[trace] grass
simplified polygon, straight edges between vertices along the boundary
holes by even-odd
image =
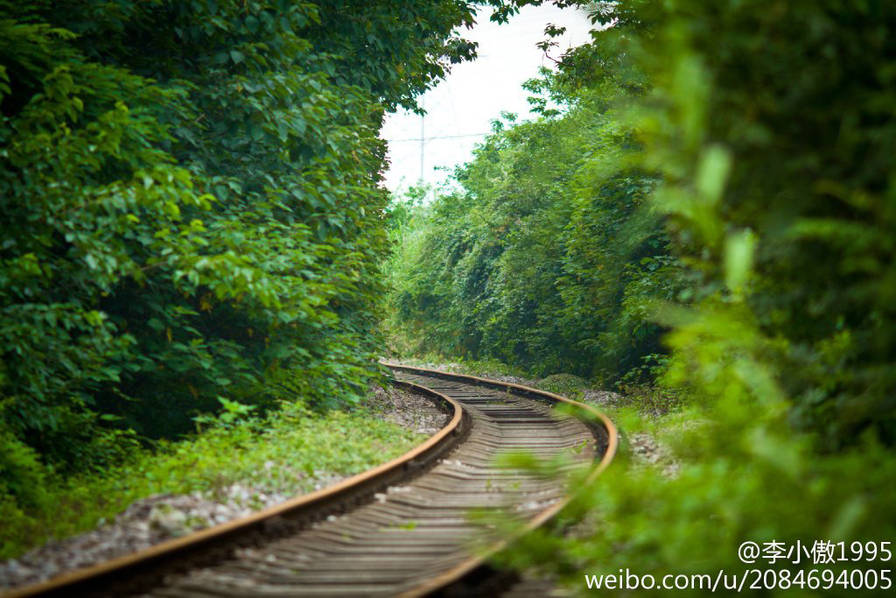
[[[686,409],[686,401],[655,385],[645,384],[627,384],[618,389],[619,394],[611,404],[594,405],[616,423],[621,433],[621,452],[631,452],[629,437],[642,432],[665,446],[678,447],[686,429],[695,425]],[[493,360],[472,360],[431,353],[413,357],[404,356],[401,361],[410,365],[435,367],[459,373],[490,377],[509,375],[530,381],[523,383],[576,400],[583,400],[586,391],[600,389],[594,382],[568,373],[556,373],[540,378],[525,370]],[[665,460],[661,465],[669,465]]]
[[[428,353],[420,356],[402,356],[400,361],[405,364],[423,367],[431,367],[457,373],[487,377],[510,376],[522,379],[524,384],[576,400],[581,400],[587,390],[598,390],[602,388],[593,381],[569,373],[555,373],[542,377],[536,376],[533,372],[492,359],[474,360],[434,353]],[[647,417],[660,417],[680,411],[683,406],[682,398],[652,384],[626,384],[615,390],[620,394],[615,405],[599,405],[600,409],[610,415],[620,408],[630,408]]]
[[[400,455],[423,440],[424,436],[383,420],[364,407],[346,411],[312,412],[300,404],[291,404],[265,417],[248,417],[237,420],[217,421],[193,437],[182,441],[160,443],[156,449],[138,451],[124,463],[107,471],[54,480],[46,489],[39,504],[29,505],[24,512],[9,502],[0,501],[0,558],[14,557],[49,539],[66,537],[92,528],[104,520],[110,520],[136,500],[160,493],[183,494],[198,491],[214,498],[228,486],[237,482],[265,493],[300,494],[313,490],[322,477],[354,475]]]
[[[563,396],[571,399],[578,400],[582,398],[586,389],[589,387],[588,381],[583,378],[570,374],[561,373],[550,375],[538,381],[536,385],[537,388]]]
[[[436,353],[428,353],[417,356],[403,356],[398,360],[405,364],[421,367],[431,367],[451,372],[485,377],[504,376],[511,376],[528,379],[535,379],[529,373],[520,368],[506,364],[495,359],[475,360],[466,359],[459,357],[449,357]]]

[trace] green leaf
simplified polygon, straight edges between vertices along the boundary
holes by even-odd
[[[705,149],[698,165],[695,181],[696,187],[703,200],[712,204],[717,203],[721,197],[732,166],[732,158],[730,152],[722,146],[714,145]]]
[[[734,293],[740,293],[747,281],[751,272],[757,243],[757,238],[751,230],[745,230],[734,233],[730,233],[726,238],[725,244],[724,263],[725,279],[727,287]]]

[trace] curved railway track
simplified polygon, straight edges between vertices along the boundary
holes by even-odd
[[[450,413],[450,422],[430,439],[401,457],[341,483],[241,519],[160,544],[149,549],[36,585],[15,590],[3,596],[103,596],[136,594],[161,598],[220,598],[226,596],[266,597],[419,596],[442,592],[472,578],[484,569],[485,556],[503,548],[509,539],[486,538],[483,528],[468,520],[470,510],[500,510],[517,516],[529,529],[545,523],[568,502],[564,487],[553,479],[541,478],[530,472],[499,467],[494,458],[503,452],[524,451],[545,459],[566,455],[565,468],[592,467],[587,479],[592,480],[611,462],[618,441],[614,424],[591,407],[545,392],[514,384],[387,363],[399,383],[431,397]],[[579,417],[558,416],[552,407],[566,402]]]

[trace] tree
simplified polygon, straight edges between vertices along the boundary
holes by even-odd
[[[219,397],[268,407],[297,398],[319,405],[353,402],[377,370],[375,328],[382,285],[379,263],[387,247],[382,215],[387,195],[380,185],[385,149],[378,135],[384,109],[413,105],[414,97],[436,81],[452,63],[471,57],[475,48],[452,32],[472,22],[472,3],[444,0],[417,2],[360,2],[96,0],[52,2],[0,2],[0,171],[0,207],[4,231],[0,270],[2,366],[0,370],[0,435],[10,457],[0,467],[1,490],[24,487],[15,478],[38,462],[65,471],[103,466],[134,444],[129,429],[144,437],[174,436],[191,430],[194,414],[219,407]]]

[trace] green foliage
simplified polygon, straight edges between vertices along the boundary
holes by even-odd
[[[584,391],[588,386],[587,381],[579,377],[568,374],[552,374],[538,381],[537,388],[538,388],[573,399],[580,399]]]
[[[193,418],[199,428],[203,425],[216,424],[224,427],[228,427],[240,422],[257,409],[257,405],[248,405],[229,400],[224,397],[218,397],[218,401],[221,403],[222,409],[221,413],[216,417],[210,414],[203,413]]]
[[[388,246],[382,217],[387,198],[380,185],[386,147],[378,134],[385,108],[414,105],[414,98],[443,75],[450,64],[471,57],[475,47],[452,33],[456,27],[472,24],[472,3],[449,0],[398,2],[251,0],[245,2],[142,0],[0,1],[0,196],[3,236],[0,246],[0,437],[12,456],[2,464],[0,479],[23,501],[41,466],[66,473],[107,467],[132,451],[136,438],[173,437],[191,430],[194,416],[238,404],[262,410],[299,396],[317,407],[356,402],[376,370],[378,304],[383,291],[379,262]]]
[[[161,441],[156,449],[135,451],[127,459],[107,470],[61,478],[30,479],[29,492],[41,492],[41,500],[31,500],[24,512],[0,486],[0,516],[3,522],[3,535],[0,541],[0,559],[15,556],[49,538],[66,536],[94,527],[100,519],[110,520],[135,500],[160,493],[183,494],[200,491],[214,500],[233,483],[247,485],[265,493],[299,494],[310,491],[329,476],[346,476],[359,473],[405,452],[422,440],[421,436],[377,417],[366,407],[320,413],[297,402],[292,402],[264,417],[252,416],[244,409],[233,405],[199,434],[178,442]],[[9,463],[8,445],[3,445],[0,466]],[[34,457],[13,455],[12,460],[33,461]]]
[[[818,457],[805,441],[795,441],[786,420],[776,416],[764,418],[763,411],[725,404],[716,414],[725,424],[695,425],[693,418],[701,415],[689,411],[682,426],[663,425],[676,431],[661,437],[679,450],[679,472],[671,479],[656,467],[637,467],[623,451],[596,486],[581,493],[564,515],[565,522],[586,521],[579,534],[563,535],[539,532],[526,537],[504,561],[550,572],[562,578],[568,586],[584,594],[584,573],[614,573],[626,568],[639,575],[652,574],[658,579],[667,574],[713,574],[722,568],[730,577],[757,566],[740,563],[736,551],[742,541],[781,542],[789,546],[799,541],[811,546],[815,540],[846,541],[891,538],[894,513],[891,487],[894,473],[891,452],[873,441],[835,456]],[[811,558],[798,566],[780,562],[763,568],[795,571],[828,568],[834,571],[881,567],[887,565],[849,562],[832,565],[813,565]],[[773,595],[855,595],[855,591],[835,587],[825,592],[801,592],[796,588]],[[668,595],[668,591],[638,591],[637,595]],[[683,595],[703,594],[694,590]]]
[[[415,357],[403,358],[402,363],[428,368],[442,369],[446,371],[490,378],[499,378],[509,376],[513,379],[523,380],[522,384],[532,384],[529,373],[519,368],[493,359],[485,360],[454,359],[448,362],[445,356],[435,353],[430,353]]]
[[[755,332],[769,342],[756,352],[777,363],[769,370],[793,401],[792,419],[799,427],[821,431],[826,447],[833,449],[850,442],[870,426],[890,444],[896,437],[896,420],[892,396],[896,342],[892,296],[896,274],[892,258],[894,122],[885,107],[894,99],[889,41],[896,14],[886,2],[849,6],[834,2],[792,3],[767,12],[751,2],[714,13],[682,2],[671,7],[657,38],[643,46],[643,63],[656,83],[655,102],[641,116],[648,147],[644,160],[661,172],[666,183],[653,204],[671,218],[678,251],[703,281],[698,291],[706,297],[708,319],[742,298],[755,320]]]
[[[664,221],[675,273],[658,273],[657,281],[674,281],[680,292],[648,305],[644,317],[666,327],[668,354],[654,361],[662,381],[688,408],[658,420],[653,431],[674,451],[674,472],[646,465],[633,468],[626,449],[596,486],[579,495],[569,514],[593,524],[570,537],[539,533],[506,557],[511,562],[548,569],[583,591],[582,573],[615,573],[626,567],[640,574],[740,572],[749,567],[736,558],[740,542],[873,541],[894,536],[894,388],[896,325],[892,296],[896,274],[891,247],[894,228],[894,128],[893,33],[896,11],[890,2],[765,2],[709,3],[695,0],[625,2],[617,27],[595,34],[596,55],[616,51],[610,64],[623,86],[639,88],[617,111],[617,118],[632,130],[637,149],[625,157],[606,155],[611,172],[621,164],[648,174],[655,187],[644,194],[643,204]],[[563,77],[588,89],[603,86],[607,78],[580,70],[587,48],[561,67]],[[882,563],[812,564],[776,563],[776,569],[879,569]],[[580,236],[581,250],[601,254],[605,241]],[[645,423],[624,417],[626,434]],[[851,595],[855,591],[836,586],[824,595]]]
[[[640,208],[655,181],[629,162],[638,149],[629,126],[621,125],[609,102],[624,91],[612,86],[585,93],[571,90],[562,78],[550,75],[529,87],[566,103],[562,114],[554,111],[535,122],[516,124],[510,115],[495,124],[495,131],[475,152],[475,160],[455,173],[462,190],[443,194],[430,205],[402,207],[413,212],[389,269],[392,280],[393,328],[400,337],[421,339],[416,351],[434,351],[476,359],[494,358],[540,374],[560,370],[614,382],[641,366],[645,356],[662,352],[659,339],[662,328],[650,320],[650,304],[661,299],[672,299],[679,287],[679,265],[668,253],[660,221]]]
[[[6,430],[0,436],[0,481],[0,497],[13,503],[18,502],[44,506],[46,502],[44,492],[44,488],[49,472],[45,466],[41,464],[35,451],[20,441]]]

